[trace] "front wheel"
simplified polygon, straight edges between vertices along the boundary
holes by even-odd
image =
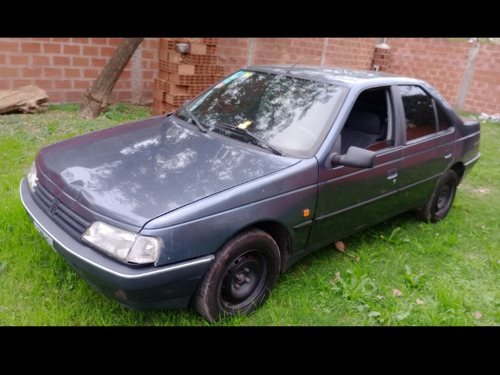
[[[458,184],[458,178],[456,172],[452,170],[450,170],[445,173],[428,202],[419,212],[421,218],[425,221],[436,222],[444,218],[448,213],[451,208],[456,192]]]
[[[249,314],[264,303],[277,281],[280,269],[280,258],[279,249],[274,239],[265,232],[258,229],[254,229],[236,236],[225,244],[215,255],[215,259],[209,267],[199,286],[193,301],[196,310],[209,322],[217,322],[227,316],[231,316],[238,313]]]

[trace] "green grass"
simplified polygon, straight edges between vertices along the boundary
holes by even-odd
[[[333,245],[324,248],[304,259],[281,276],[267,303],[250,317],[236,317],[222,324],[229,326],[492,326],[500,324],[500,232],[497,220],[500,216],[500,194],[498,182],[500,178],[500,124],[486,123],[482,125],[481,159],[459,188],[453,208],[445,220],[436,224],[421,223],[411,214],[405,214],[345,239],[345,253],[340,252]],[[52,105],[47,112],[33,115],[18,114],[0,115],[0,326],[209,326],[192,308],[182,310],[139,312],[124,308],[87,285],[58,254],[53,251],[38,234],[25,213],[19,198],[19,182],[27,171],[37,151],[46,144],[98,129],[151,116],[149,108],[119,105],[94,120],[78,119],[78,105]]]

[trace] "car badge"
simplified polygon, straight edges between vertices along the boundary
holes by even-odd
[[[51,203],[50,207],[50,211],[49,211],[52,216],[55,215],[56,212],[59,206],[60,202],[60,201],[56,199]]]

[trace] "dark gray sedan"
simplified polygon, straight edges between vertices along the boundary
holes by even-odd
[[[279,66],[257,66],[240,70],[218,83],[173,113],[111,128],[66,140],[43,148],[20,187],[22,201],[35,226],[47,240],[89,284],[120,303],[134,309],[182,308],[192,303],[204,318],[212,322],[237,313],[250,313],[265,301],[281,273],[308,253],[372,225],[409,210],[415,210],[424,220],[434,222],[444,218],[452,206],[457,186],[479,158],[480,127],[478,122],[462,120],[434,89],[421,80],[339,69]]]

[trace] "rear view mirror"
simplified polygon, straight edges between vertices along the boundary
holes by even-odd
[[[370,168],[374,166],[375,157],[375,153],[372,151],[353,146],[351,146],[347,151],[347,153],[342,155],[334,153],[331,157],[331,166],[341,165],[350,167],[361,168]]]

